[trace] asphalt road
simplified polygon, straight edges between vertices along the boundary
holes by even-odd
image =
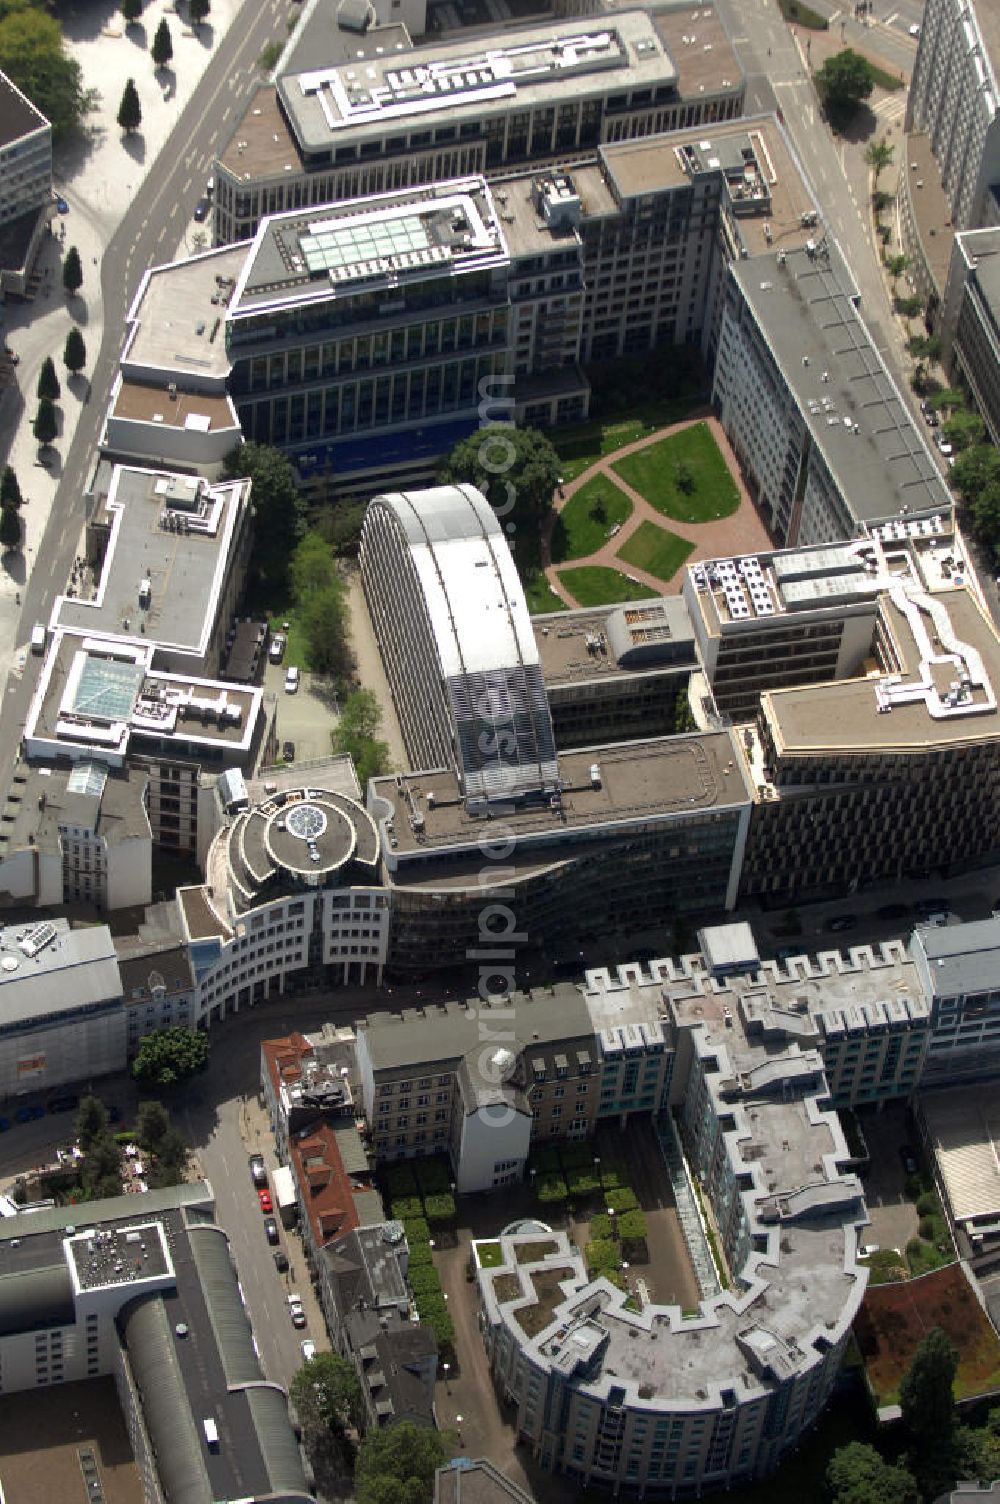
[[[294,9],[287,0],[247,0],[233,24],[216,47],[201,80],[108,245],[100,267],[105,331],[91,377],[92,398],[83,410],[65,461],[49,524],[22,592],[22,612],[17,641],[25,640],[33,622],[48,619],[54,597],[63,588],[78,547],[84,520],[83,494],[96,451],[125,328],[125,315],[146,269],[170,258],[204,189],[214,154],[260,76],[257,61],[270,39],[286,39],[286,19]],[[0,723],[0,784],[7,785],[42,660],[29,658],[23,677],[9,676]],[[73,204],[74,213],[86,213],[86,207]]]

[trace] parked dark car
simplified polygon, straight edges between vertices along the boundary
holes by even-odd
[[[845,914],[832,917],[824,922],[824,929],[831,932],[837,932],[849,930],[857,926],[857,916],[850,914]]]
[[[295,759],[295,746],[294,742],[290,740],[285,740],[282,746],[282,757],[287,762],[293,762]]]
[[[51,1098],[48,1103],[48,1112],[53,1113],[62,1113],[76,1110],[79,1105],[79,1095],[70,1093]]]
[[[899,1152],[905,1175],[916,1175],[918,1171],[918,1162],[913,1148],[909,1145],[903,1143],[900,1147]]]
[[[910,906],[904,903],[893,903],[880,907],[877,911],[877,918],[884,920],[889,920],[898,919],[906,917],[910,914]]]
[[[274,1218],[266,1218],[264,1225],[265,1234],[268,1242],[271,1246],[277,1246],[280,1241],[277,1224]]]
[[[45,1109],[39,1104],[32,1105],[23,1105],[16,1110],[14,1115],[15,1119],[18,1123],[26,1123],[30,1121],[39,1119],[45,1117]]]
[[[289,1268],[289,1261],[287,1255],[284,1250],[279,1249],[274,1252],[273,1256],[276,1268],[280,1272],[286,1272]]]
[[[914,908],[917,915],[924,919],[931,914],[949,911],[949,900],[939,897],[923,898],[915,903]]]
[[[0,1117],[0,1132],[4,1132],[10,1129],[11,1125],[11,1120],[7,1117]]]
[[[196,204],[193,214],[194,220],[200,223],[204,221],[207,217],[211,207],[210,200],[206,197],[201,197]]]

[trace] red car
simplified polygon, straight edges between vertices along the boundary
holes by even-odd
[[[270,1214],[273,1210],[272,1200],[269,1190],[265,1189],[261,1189],[257,1192],[261,1210],[264,1214]]]

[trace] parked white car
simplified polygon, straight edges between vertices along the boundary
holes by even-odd
[[[297,1328],[303,1328],[306,1324],[306,1319],[301,1299],[298,1293],[293,1292],[288,1294],[287,1299],[292,1323]]]

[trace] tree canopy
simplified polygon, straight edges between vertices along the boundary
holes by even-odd
[[[29,4],[13,9],[8,9],[0,21],[0,69],[16,84],[51,123],[55,140],[64,137],[81,123],[84,116],[93,106],[93,97],[84,89],[79,64],[65,53],[61,29],[57,21],[43,9]]]
[[[138,20],[142,12],[143,6],[143,0],[121,0],[120,8],[123,18],[127,25],[131,25]],[[123,123],[119,118],[119,124]]]
[[[343,1432],[350,1425],[360,1431],[364,1423],[365,1411],[359,1379],[352,1363],[333,1352],[325,1351],[317,1354],[302,1367],[292,1380],[290,1392],[304,1429]]]
[[[164,16],[160,21],[154,36],[151,51],[152,59],[157,70],[163,68],[173,59],[173,51],[172,40],[169,26]]]
[[[373,1429],[364,1437],[358,1452],[355,1473],[357,1504],[429,1504],[433,1497],[435,1471],[453,1456],[457,1439],[453,1432],[441,1432],[409,1422],[402,1422],[385,1429]]]
[[[202,1031],[176,1026],[156,1030],[143,1037],[132,1067],[133,1076],[142,1085],[164,1088],[174,1085],[205,1069],[208,1063],[209,1045],[207,1034]]]
[[[290,584],[297,599],[302,601],[312,590],[325,589],[337,582],[337,576],[330,546],[318,531],[310,530],[303,537],[295,549],[289,567]]]
[[[900,1384],[899,1398],[903,1422],[919,1446],[929,1438],[938,1439],[949,1436],[954,1426],[953,1386],[958,1360],[958,1353],[942,1328],[933,1327],[924,1335]]]
[[[95,1141],[107,1132],[109,1120],[107,1111],[102,1101],[94,1095],[85,1095],[80,1102],[75,1124],[75,1135],[81,1149],[86,1152]]]
[[[334,752],[350,755],[354,762],[360,784],[364,791],[369,779],[389,771],[389,745],[378,737],[382,721],[382,713],[375,695],[371,690],[361,689],[347,696],[342,707],[339,722],[331,735]]]
[[[64,259],[62,277],[64,289],[68,294],[73,295],[82,287],[83,277],[82,263],[76,245],[71,245],[68,250]]]
[[[52,357],[48,354],[44,359],[39,371],[36,394],[39,399],[47,398],[52,401],[58,400],[61,390]]]
[[[0,507],[0,546],[6,551],[11,551],[17,548],[21,541],[21,523],[15,508],[7,505]]]
[[[33,434],[38,443],[43,446],[51,445],[58,433],[58,423],[54,405],[50,398],[43,398],[40,402],[33,424]]]
[[[816,88],[827,115],[834,124],[841,124],[849,120],[862,102],[870,97],[874,87],[874,74],[871,66],[864,57],[849,47],[828,58],[813,76]]]
[[[138,130],[142,122],[142,111],[138,93],[133,78],[127,78],[121,99],[117,116],[117,124],[128,135]]]
[[[299,493],[293,468],[284,455],[275,448],[250,442],[237,446],[224,460],[224,469],[227,477],[247,477],[252,481],[251,501],[254,511],[254,568],[272,583],[284,583],[287,578],[290,558],[305,529],[305,506]]]
[[[827,1470],[826,1480],[832,1504],[917,1504],[919,1496],[914,1478],[905,1468],[893,1465],[884,1460],[873,1446],[856,1442],[840,1448],[834,1453]]]
[[[877,185],[880,173],[892,163],[894,149],[885,137],[880,140],[875,139],[870,142],[865,151],[865,162],[872,169],[875,186]]]
[[[63,355],[63,361],[68,370],[75,376],[85,367],[87,356],[85,341],[79,328],[74,325],[70,329],[67,335]]]
[[[209,13],[210,9],[210,0],[189,0],[188,9],[190,21],[193,26],[198,26],[205,20]]]
[[[23,505],[23,498],[15,471],[8,463],[4,467],[0,481],[0,506],[18,508]]]
[[[539,430],[492,423],[458,443],[439,468],[439,481],[448,484],[473,484],[484,494],[508,533],[518,526],[535,527],[549,512],[560,472],[559,459],[548,437]]]

